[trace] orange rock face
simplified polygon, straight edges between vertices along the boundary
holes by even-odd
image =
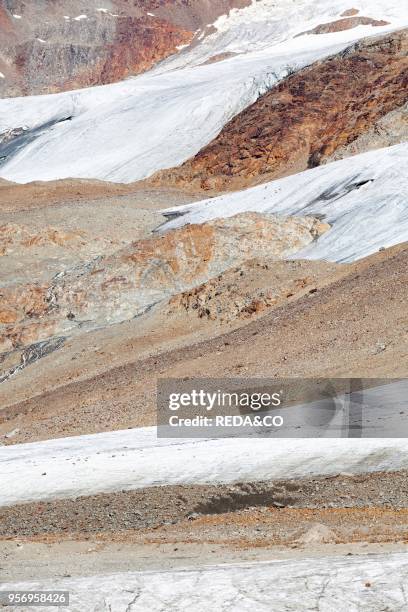
[[[179,28],[162,20],[157,20],[153,23],[147,22],[143,19],[125,17],[119,20],[114,40],[104,47],[99,49],[97,61],[80,65],[70,78],[60,80],[48,86],[47,91],[61,91],[96,85],[116,82],[132,75],[136,75],[146,71],[159,61],[176,52],[179,45],[188,44],[192,39],[194,33]]]
[[[155,20],[153,24],[143,19],[125,16],[117,19],[114,31],[110,32],[112,40],[103,45],[101,40],[99,45],[67,44],[53,44],[48,46],[41,42],[29,40],[17,46],[14,67],[17,71],[18,80],[11,81],[16,93],[27,95],[34,93],[50,93],[114,82],[145,71],[152,67],[155,63],[176,52],[178,45],[189,44],[194,34],[161,20]],[[3,87],[10,83],[10,74],[6,69],[7,74]]]
[[[177,46],[189,43],[192,38],[192,33],[181,29],[164,21],[156,21],[152,24],[139,20],[128,18],[121,21],[116,33],[116,41],[108,48],[108,57],[101,72],[100,81],[106,83],[117,81],[131,74],[136,74],[147,70],[160,60],[177,51]]]
[[[190,189],[220,190],[237,189],[294,173],[318,165],[342,146],[350,143],[370,128],[377,120],[391,111],[402,106],[408,100],[408,30],[380,38],[356,43],[345,52],[293,74],[228,123],[216,139],[193,158],[178,168],[159,172],[150,180],[157,184],[173,184]]]

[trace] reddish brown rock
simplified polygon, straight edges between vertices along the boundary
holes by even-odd
[[[352,142],[370,129],[373,124],[388,113],[402,106],[408,100],[408,30],[356,43],[344,52],[293,74],[228,123],[213,142],[180,167],[159,172],[150,180],[154,184],[171,184],[188,189],[220,190],[237,189],[298,172],[320,164],[331,156],[339,148]]]
[[[189,43],[194,33],[183,30],[164,21],[140,19],[129,16],[116,18],[115,30],[111,32],[112,40],[105,44],[101,40],[99,45],[83,44],[79,42],[69,44],[56,42],[43,43],[38,40],[28,40],[15,46],[14,66],[19,76],[19,82],[14,84],[15,93],[26,95],[34,93],[51,93],[118,81],[130,75],[136,75],[151,68],[156,62],[176,52],[178,45]],[[8,88],[10,84],[10,71],[7,72],[3,85],[7,95],[11,93]]]
[[[309,34],[315,34],[317,35],[342,31],[352,29],[360,25],[370,25],[374,27],[389,25],[389,22],[382,20],[376,20],[369,17],[359,16],[353,17],[345,18],[331,22],[321,24],[310,30],[301,33],[298,36]]]
[[[340,15],[343,17],[354,16],[358,14],[359,12],[359,10],[354,8],[352,8],[345,11]]]
[[[192,33],[181,29],[164,21],[146,22],[142,19],[134,19],[129,17],[119,21],[115,40],[107,49],[108,56],[98,78],[98,82],[107,83],[120,80],[130,75],[146,71],[163,58],[177,52],[177,46],[189,43],[192,38]]]

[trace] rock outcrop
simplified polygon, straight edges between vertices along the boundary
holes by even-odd
[[[6,286],[0,289],[0,353],[23,349],[33,344],[46,341],[53,337],[62,337],[132,319],[140,315],[157,303],[201,284],[242,262],[256,258],[281,259],[301,249],[329,229],[328,225],[310,217],[279,217],[254,213],[244,213],[233,217],[214,221],[200,225],[192,225],[136,242],[105,257],[100,256],[58,274],[48,282]]]
[[[297,35],[300,36],[310,34],[314,34],[318,35],[337,32],[352,29],[361,25],[370,25],[374,27],[381,27],[389,24],[390,23],[383,20],[377,20],[369,17],[359,16],[347,17],[337,20],[319,25],[312,29]]]
[[[346,17],[358,15],[359,11],[359,10],[355,8],[350,8],[352,9],[348,9],[341,14],[341,17]]]
[[[154,184],[170,184],[190,189],[219,190],[238,189],[305,170],[325,162],[340,148],[349,145],[372,128],[374,124],[389,113],[402,107],[408,101],[408,30],[403,31],[379,38],[364,40],[352,45],[345,51],[293,74],[229,122],[215,139],[192,159],[184,163],[181,167],[159,172],[150,180]]]
[[[327,161],[336,161],[354,155],[381,148],[398,144],[403,142],[408,141],[408,102],[404,106],[389,113],[373,124],[371,128],[351,143],[343,146],[339,147]]]
[[[240,320],[244,322],[272,308],[285,304],[292,299],[297,299],[300,295],[314,290],[318,281],[326,275],[335,274],[338,268],[338,264],[299,260],[291,261],[279,261],[264,258],[249,260],[188,291],[176,295],[169,301],[168,308],[169,316],[177,313],[190,314],[198,318],[223,324]]]

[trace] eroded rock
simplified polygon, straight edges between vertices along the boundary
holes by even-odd
[[[341,19],[319,25],[312,29],[298,34],[300,36],[313,34],[317,35],[337,32],[352,29],[357,27],[360,25],[370,25],[374,27],[379,27],[389,25],[389,22],[382,20],[377,20],[369,17],[359,16],[349,17],[345,17]]]

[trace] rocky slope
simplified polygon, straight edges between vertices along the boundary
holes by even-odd
[[[337,516],[327,508],[350,509],[335,527],[340,528],[337,534],[328,531],[315,539],[315,543],[324,543],[324,535],[331,541],[364,540],[365,531],[363,523],[372,521],[374,517],[390,519],[385,531],[383,522],[371,524],[371,541],[389,541],[393,526],[405,540],[407,531],[406,520],[408,497],[405,471],[393,473],[376,473],[368,475],[341,475],[329,478],[314,478],[285,481],[254,482],[229,485],[193,485],[158,487],[43,502],[35,502],[0,508],[0,539],[13,536],[43,538],[51,535],[59,537],[91,535],[114,540],[129,538],[135,543],[144,536],[150,540],[163,541],[186,537],[188,530],[190,538],[200,542],[217,536],[225,542],[237,544],[241,538],[250,540],[268,536],[269,541],[265,546],[285,543],[285,535],[291,544],[308,544],[298,538],[303,535],[301,525],[286,525],[285,516],[290,520],[290,515],[298,519],[306,518],[310,521],[312,512],[326,518],[322,523],[330,522],[330,517]],[[357,531],[350,537],[347,515],[357,514],[361,531]],[[236,530],[238,522],[242,530]]]
[[[228,123],[215,140],[179,168],[157,173],[150,182],[154,184],[166,184],[211,190],[237,189],[311,168],[328,160],[342,147],[346,147],[372,130],[375,125],[391,112],[403,113],[400,109],[408,100],[408,30],[380,38],[356,43],[342,53],[293,74]]]
[[[5,444],[154,424],[156,417],[156,379],[188,376],[209,377],[349,377],[404,377],[407,373],[406,301],[407,297],[407,244],[375,254],[354,264],[337,267],[320,262],[279,262],[276,268],[272,262],[269,271],[242,266],[240,271],[224,274],[212,298],[208,285],[204,316],[194,306],[194,295],[174,298],[166,309],[153,310],[144,317],[105,329],[77,336],[53,352],[0,386],[0,402],[4,407],[0,433],[6,434]],[[275,296],[276,302],[257,312],[241,313],[232,329],[227,323],[239,309],[232,303],[228,312],[226,302],[253,292],[258,299],[261,286]],[[217,312],[220,305],[219,322],[211,319]],[[208,307],[215,299],[215,307]]]
[[[188,2],[181,0],[138,0],[131,2],[124,0],[92,0],[88,3],[81,0],[71,0],[67,2],[48,0],[42,2],[17,0],[0,0],[0,97],[48,93],[113,82],[144,71],[168,55],[175,53],[184,45],[188,45],[203,27],[235,6],[241,7],[248,3],[243,0],[192,0]]]
[[[20,370],[38,354],[60,345],[68,336],[132,319],[139,316],[156,304],[184,290],[189,290],[240,263],[255,257],[283,258],[301,249],[329,229],[328,225],[309,217],[282,218],[252,213],[246,213],[235,217],[184,228],[135,242],[124,248],[115,250],[115,243],[101,238],[90,240],[86,235],[74,232],[68,233],[48,227],[38,233],[30,233],[29,228],[10,224],[0,228],[0,255],[7,256],[18,250],[24,257],[24,251],[42,247],[37,257],[45,263],[48,258],[60,260],[60,271],[50,279],[42,277],[44,282],[3,285],[0,291],[0,343],[5,379]],[[78,265],[64,269],[64,249],[74,250],[79,260]],[[81,249],[84,251],[85,262],[81,262]],[[29,258],[24,263],[29,266]]]

